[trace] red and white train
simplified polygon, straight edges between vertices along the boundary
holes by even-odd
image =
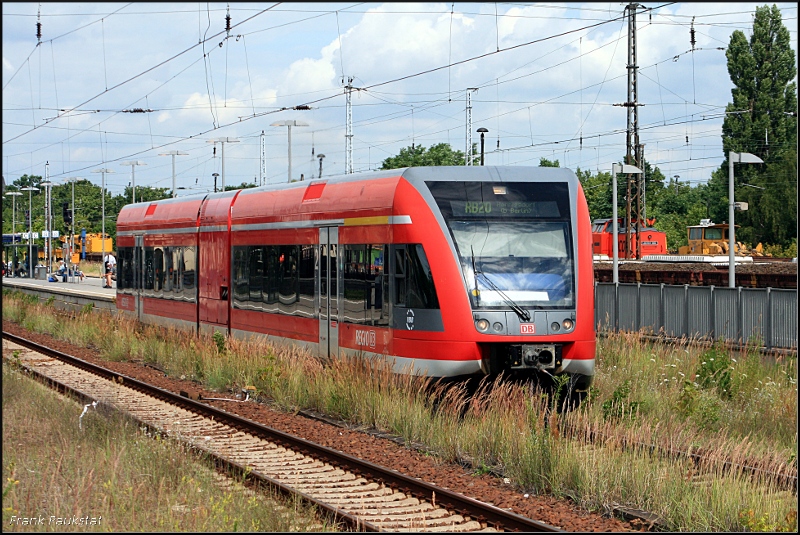
[[[396,372],[451,377],[475,374],[550,375],[568,374],[576,391],[588,390],[594,375],[595,343],[591,220],[581,185],[573,172],[563,168],[466,166],[405,168],[127,205],[120,213],[117,224],[118,272],[117,308],[142,321],[240,337],[263,335],[275,341],[298,343],[324,358],[352,354],[390,359]]]

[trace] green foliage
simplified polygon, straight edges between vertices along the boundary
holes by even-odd
[[[626,380],[619,386],[615,389],[610,398],[603,402],[601,407],[604,420],[617,419],[627,416],[633,419],[640,407],[641,402],[628,400],[631,392],[630,381]]]
[[[52,306],[55,300],[55,295],[51,295],[44,303],[45,306]]]
[[[225,336],[219,331],[214,331],[213,335],[213,339],[216,344],[218,353],[223,354],[226,352],[226,343]]]
[[[406,167],[431,166],[456,166],[465,165],[465,154],[461,151],[453,150],[449,144],[445,143],[441,143],[432,146],[428,149],[420,145],[403,148],[397,156],[386,158],[383,162],[381,169],[394,169]],[[476,159],[476,145],[473,143],[473,163]],[[479,164],[479,155],[476,160]]]
[[[767,245],[764,249],[765,253],[769,254],[773,257],[778,258],[793,258],[797,257],[797,239],[795,236],[787,247],[783,247],[780,245]]]
[[[717,397],[700,390],[691,382],[685,381],[682,389],[679,394],[676,409],[681,416],[694,422],[698,429],[713,430],[719,427],[722,409],[721,402]]]
[[[540,160],[539,166],[542,167],[551,167],[558,168],[559,166],[559,160],[556,160],[558,159],[552,161],[547,159],[548,158],[541,157]]]
[[[704,352],[701,356],[701,362],[696,372],[696,382],[701,389],[715,389],[721,399],[728,400],[733,397],[731,378],[732,363],[731,358],[727,352],[722,347],[716,346]]]
[[[708,185],[714,189],[714,202],[711,208],[712,218],[719,221],[727,220],[729,168],[727,158],[730,151],[751,153],[762,159],[766,165],[736,165],[734,170],[735,200],[749,202],[749,210],[736,215],[736,222],[742,226],[738,234],[743,242],[754,244],[758,242],[786,245],[791,238],[797,236],[797,132],[796,59],[790,44],[790,33],[782,22],[780,10],[774,5],[770,6],[757,7],[750,39],[740,30],[734,31],[726,51],[729,75],[734,85],[723,125],[723,164],[715,171]],[[757,187],[740,187],[744,183]]]
[[[769,516],[766,512],[758,517],[752,508],[739,513],[739,520],[745,531],[752,532],[791,532],[797,530],[797,510],[788,513],[784,519],[780,521],[770,521]]]

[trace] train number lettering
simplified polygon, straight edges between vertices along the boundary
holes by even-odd
[[[465,213],[470,214],[487,214],[492,212],[492,206],[491,202],[478,202],[475,201],[471,202],[465,202]]]
[[[520,324],[520,334],[524,335],[529,334],[535,334],[535,324]]]
[[[362,330],[356,329],[355,333],[355,337],[356,345],[366,346],[374,348],[376,344],[376,332],[372,331]]]

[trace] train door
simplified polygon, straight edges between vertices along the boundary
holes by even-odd
[[[317,285],[319,289],[319,319],[320,323],[319,336],[319,345],[320,357],[324,358],[328,357],[337,358],[339,354],[339,304],[341,300],[341,275],[340,256],[338,252],[338,227],[333,227],[320,228],[319,251],[319,266],[317,272]]]
[[[134,245],[132,262],[133,266],[133,279],[134,301],[135,311],[137,318],[141,323],[142,319],[142,299],[143,277],[143,235],[134,236],[135,241]]]

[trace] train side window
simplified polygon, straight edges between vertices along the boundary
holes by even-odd
[[[233,251],[233,306],[241,309],[241,305],[249,299],[249,281],[248,268],[249,248],[246,246],[236,246]]]
[[[173,272],[172,253],[173,247],[169,246],[170,247],[164,247],[164,275],[163,277],[164,281],[162,290],[165,298],[173,299],[172,290],[173,292],[172,281],[172,270]]]
[[[722,233],[721,229],[715,228],[706,228],[705,231],[705,240],[722,240]]]
[[[702,239],[702,229],[700,228],[690,228],[689,231],[689,239],[692,240],[698,240]]]
[[[293,314],[297,307],[298,296],[297,292],[298,286],[298,260],[299,246],[295,245],[284,245],[279,247],[278,266],[279,294],[280,311],[287,314]]]
[[[387,257],[388,246],[381,244],[367,245],[367,251],[369,266],[367,281],[367,323],[374,325],[388,325],[389,321],[389,307],[388,300],[384,297],[388,295],[388,278],[385,273],[385,261]]]
[[[145,294],[152,296],[154,287],[154,249],[151,247],[144,247],[144,257],[143,276],[144,274],[143,290],[145,290]]]
[[[315,293],[315,263],[316,247],[313,245],[302,245],[300,248],[300,257],[298,283],[298,297],[297,310],[298,314],[308,317],[314,317],[315,311],[314,303]]]
[[[180,276],[182,263],[182,247],[172,247],[171,262],[170,283],[173,295],[176,299],[180,299],[182,296],[182,289],[180,284],[181,280]]]
[[[394,264],[395,299],[394,304],[402,307],[426,309],[440,309],[439,304],[431,272],[422,244],[406,244],[404,245],[395,245]]]
[[[279,250],[278,246],[265,246],[265,265],[263,278],[262,295],[263,303],[269,305],[275,305],[278,301],[279,285],[277,275]],[[264,309],[271,312],[277,312],[276,307],[268,307]]]
[[[367,307],[366,290],[366,275],[367,269],[366,260],[366,245],[355,245],[347,244],[340,247],[344,256],[343,277],[343,295],[342,320],[349,323],[365,324]]]
[[[249,308],[261,309],[263,276],[264,272],[264,247],[254,246],[249,248],[249,268],[248,272],[249,290],[249,299],[251,303]]]
[[[153,250],[153,290],[158,297],[163,297],[162,293],[164,284],[164,247],[155,247]]]
[[[406,272],[407,265],[406,258],[406,250],[404,245],[394,245],[394,274],[395,291],[394,300],[394,305],[406,306],[407,289]]]
[[[194,290],[196,282],[196,260],[197,258],[195,245],[189,247],[185,247],[183,251],[183,261],[181,273],[182,282],[182,286],[184,293],[184,298],[189,297],[191,302],[195,302],[195,295],[188,290]]]
[[[133,247],[120,247],[118,250],[118,289],[123,290],[129,290],[134,288],[133,279]]]

